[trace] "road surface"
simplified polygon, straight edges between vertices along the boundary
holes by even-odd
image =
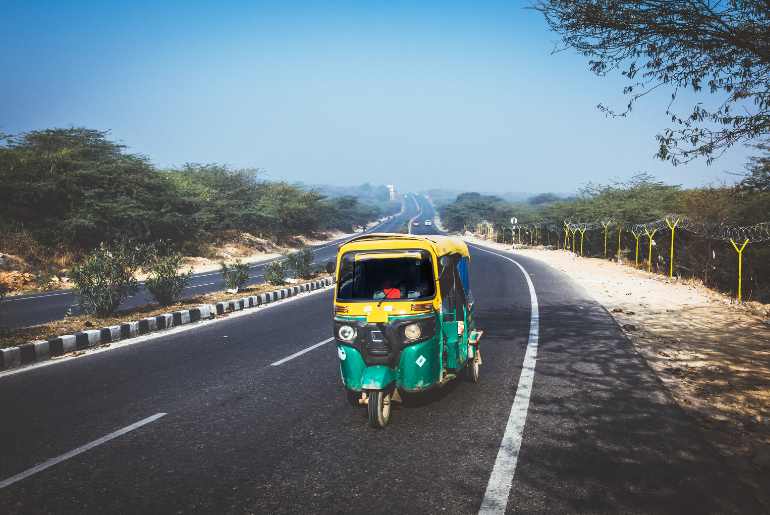
[[[485,331],[480,385],[455,380],[446,388],[413,399],[394,411],[390,425],[382,431],[368,428],[364,410],[347,406],[340,384],[337,353],[332,343],[322,343],[331,336],[331,291],[325,291],[184,332],[11,375],[0,376],[0,485],[26,471],[30,474],[0,489],[0,513],[478,513],[506,431],[528,346],[533,302],[523,272],[507,258],[512,256],[530,274],[539,307],[539,344],[533,384],[506,510],[511,513],[762,513],[755,491],[743,484],[702,437],[698,428],[673,402],[606,311],[559,273],[536,261],[472,247],[472,279],[477,322]],[[33,466],[59,456],[60,462],[37,473]],[[430,206],[421,198],[424,217],[431,215]],[[433,231],[421,224],[419,232]]]

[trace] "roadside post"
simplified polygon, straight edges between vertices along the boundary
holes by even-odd
[[[649,241],[648,254],[648,272],[651,272],[652,252],[653,241],[654,236],[658,229],[656,228],[650,232],[649,228],[645,227],[645,232],[647,236]]]
[[[742,263],[743,253],[750,239],[745,239],[740,249],[733,238],[729,240],[736,251],[738,255],[738,279],[737,300],[740,304],[742,301]]]
[[[674,251],[674,244],[676,228],[682,220],[680,218],[674,219],[666,216],[665,221],[667,225],[671,231],[670,248],[669,278],[673,278]]]

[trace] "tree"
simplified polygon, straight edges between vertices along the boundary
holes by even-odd
[[[761,192],[770,193],[770,141],[754,146],[759,150],[763,151],[762,155],[756,156],[751,158],[747,166],[747,175],[741,182],[739,186],[742,190],[754,192]]]
[[[735,143],[753,141],[770,133],[770,2],[757,0],[542,0],[532,7],[543,14],[549,27],[560,35],[565,46],[574,49],[589,58],[590,69],[599,76],[618,70],[629,81],[623,92],[630,97],[626,110],[620,114],[601,105],[601,109],[613,116],[626,116],[642,96],[663,86],[670,87],[672,94],[666,113],[671,117],[672,125],[656,136],[659,146],[657,157],[671,161],[674,165],[704,156],[708,163]],[[697,102],[686,114],[677,114],[672,107],[681,89],[697,92],[706,91],[718,97],[712,107]]]

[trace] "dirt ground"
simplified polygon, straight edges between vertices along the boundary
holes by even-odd
[[[213,246],[208,257],[197,256],[184,258],[183,270],[195,273],[209,272],[219,270],[222,262],[233,263],[236,259],[246,263],[256,263],[268,260],[290,252],[304,245],[320,245],[353,235],[337,231],[330,231],[315,239],[301,236],[296,237],[286,244],[279,245],[269,240],[256,237],[247,233],[241,233],[239,241]],[[38,279],[24,260],[18,256],[4,252],[0,247],[0,285],[6,286],[8,296],[60,289],[69,289],[75,287],[66,276],[66,265],[62,269],[62,273],[48,278],[50,282],[46,285],[38,284]],[[139,281],[147,278],[147,273],[140,272],[135,275]],[[373,221],[368,227],[378,223]]]
[[[728,297],[705,287],[697,281],[672,279],[648,273],[628,265],[602,259],[580,258],[568,252],[538,248],[520,248],[515,252],[544,262],[568,275],[609,311],[681,407],[701,421],[715,443],[726,455],[738,460],[744,468],[770,473],[770,306],[757,303],[738,304]],[[510,251],[511,245],[490,244]]]

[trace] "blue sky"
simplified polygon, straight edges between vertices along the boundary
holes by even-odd
[[[550,55],[557,40],[538,13],[523,8],[528,2],[210,2],[0,1],[3,51],[0,55],[0,131],[12,133],[50,127],[82,126],[110,130],[113,137],[162,166],[178,166],[185,162],[216,162],[264,169],[269,178],[312,183],[394,183],[403,189],[443,188],[485,191],[570,192],[587,182],[609,182],[645,170],[666,181],[690,186],[735,179],[724,171],[741,171],[749,151],[738,146],[708,168],[703,160],[676,168],[652,158],[657,146],[653,136],[666,126],[665,106],[669,91],[645,99],[628,119],[607,119],[595,106],[602,101],[621,108],[625,105],[620,78],[598,78],[588,71],[585,59],[570,52]]]

